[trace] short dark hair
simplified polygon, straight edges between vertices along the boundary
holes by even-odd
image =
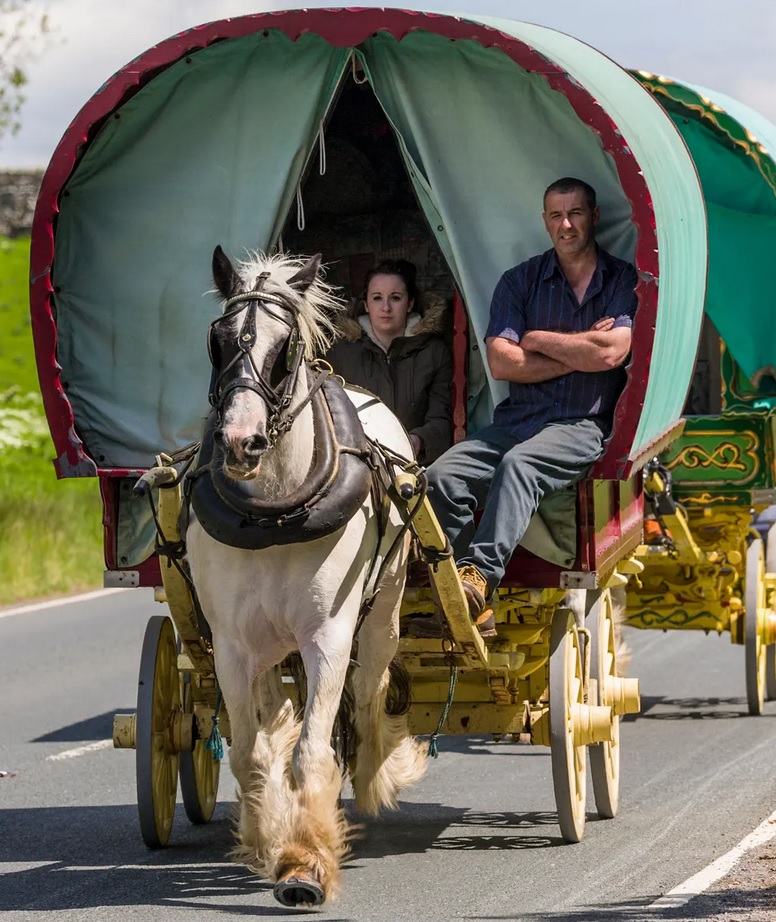
[[[597,202],[595,189],[589,184],[582,180],[572,177],[565,177],[557,180],[550,184],[544,192],[543,201],[543,208],[546,203],[546,199],[549,194],[556,192],[564,194],[580,189],[585,195],[588,206],[592,211],[596,206]]]
[[[405,259],[397,259],[393,260],[384,260],[367,272],[364,284],[363,297],[366,298],[370,282],[376,275],[394,275],[400,277],[404,283],[410,300],[415,301],[418,293],[416,280],[417,270],[415,264]]]

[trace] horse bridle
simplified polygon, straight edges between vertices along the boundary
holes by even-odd
[[[267,438],[270,447],[287,431],[321,385],[325,376],[316,380],[304,399],[291,412],[290,407],[304,357],[304,349],[299,328],[299,316],[297,308],[281,296],[261,290],[270,273],[261,273],[254,290],[233,296],[226,300],[223,314],[210,323],[208,337],[208,351],[213,370],[209,391],[209,401],[216,411],[221,422],[226,399],[234,391],[240,389],[252,390],[264,400],[270,410],[267,421]],[[274,388],[257,367],[252,354],[257,338],[256,314],[259,305],[276,319],[290,326],[291,330],[286,345],[286,376]],[[247,311],[237,336],[237,351],[224,368],[220,368],[220,363],[216,357],[217,325],[239,313],[247,302]],[[291,323],[268,307],[269,303],[277,305],[290,313],[293,319]],[[238,375],[228,375],[236,368]]]

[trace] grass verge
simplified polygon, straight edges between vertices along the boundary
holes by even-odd
[[[39,452],[24,448],[3,451],[0,456],[0,606],[29,599],[69,593],[100,586],[103,568],[102,551],[101,504],[96,479],[57,480],[51,462]]]
[[[29,239],[8,240],[0,237],[0,606],[30,599],[75,592],[100,586],[103,566],[102,551],[101,502],[96,478],[57,481],[51,460],[55,453],[46,429],[35,371],[27,302]]]

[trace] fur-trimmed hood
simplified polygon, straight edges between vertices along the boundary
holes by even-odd
[[[426,307],[423,315],[413,312],[408,315],[406,328],[402,338],[412,338],[427,334],[441,334],[445,331],[446,317],[448,306],[444,299],[439,296],[432,295],[426,297]],[[364,313],[357,317],[350,311],[339,315],[336,319],[335,324],[339,340],[346,342],[357,342],[365,335],[383,350],[382,346],[374,337],[368,315]]]

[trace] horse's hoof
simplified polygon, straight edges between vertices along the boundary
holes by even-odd
[[[325,895],[322,887],[312,878],[292,876],[278,881],[273,888],[274,897],[283,905],[287,907],[304,906],[321,906],[325,900]]]

